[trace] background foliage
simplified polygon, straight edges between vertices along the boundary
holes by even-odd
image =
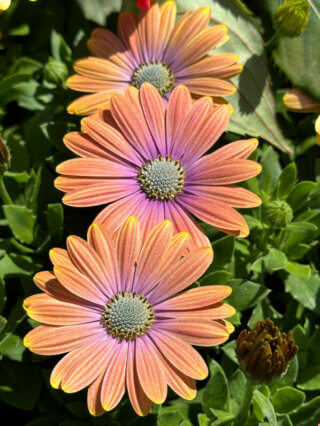
[[[64,247],[66,236],[70,234],[85,236],[85,231],[99,209],[78,209],[61,206],[61,195],[53,187],[56,164],[71,156],[61,143],[64,133],[79,128],[79,119],[66,113],[66,105],[76,96],[65,88],[65,79],[72,71],[72,60],[87,55],[86,42],[92,29],[99,25],[115,31],[118,11],[135,8],[132,0],[38,0],[35,4],[24,0],[13,0],[11,8],[0,17],[0,50],[0,129],[11,150],[12,159],[11,168],[5,175],[5,183],[13,201],[13,205],[3,205],[0,215],[0,399],[3,403],[2,418],[6,418],[6,425],[52,426],[156,424],[160,425],[233,425],[244,396],[244,377],[238,366],[234,351],[236,337],[241,329],[253,326],[256,321],[270,316],[283,331],[292,329],[300,350],[285,376],[270,386],[262,386],[255,391],[252,415],[246,421],[246,425],[312,425],[320,422],[320,330],[319,326],[320,310],[319,246],[320,230],[320,173],[319,148],[315,144],[313,115],[295,115],[285,111],[281,101],[285,89],[297,84],[319,101],[320,50],[318,45],[320,26],[313,12],[303,36],[292,39],[274,36],[271,15],[279,1],[270,0],[248,1],[244,4],[239,0],[178,0],[179,11],[203,5],[212,6],[212,23],[223,22],[229,26],[231,39],[223,49],[238,54],[245,69],[235,82],[239,88],[238,94],[231,98],[235,111],[228,131],[218,145],[239,139],[239,134],[260,137],[261,144],[254,158],[262,163],[263,171],[259,177],[250,180],[247,185],[264,199],[262,207],[245,212],[252,234],[245,240],[225,235],[203,224],[215,250],[215,259],[207,273],[196,285],[229,283],[234,289],[229,301],[239,311],[232,319],[236,329],[229,342],[218,348],[199,349],[210,365],[211,375],[208,380],[198,383],[199,392],[195,401],[187,402],[171,394],[165,406],[155,406],[148,418],[138,419],[125,398],[116,410],[99,418],[91,418],[87,411],[85,392],[69,395],[50,388],[48,381],[50,372],[58,357],[47,358],[33,355],[24,348],[21,338],[37,323],[26,318],[20,302],[27,296],[37,291],[31,276],[41,269],[49,268],[48,249],[54,246]],[[285,226],[277,225],[272,215],[276,201],[285,201],[287,211],[292,211]]]

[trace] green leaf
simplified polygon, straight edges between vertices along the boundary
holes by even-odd
[[[228,409],[229,403],[229,395],[228,382],[224,372],[220,365],[215,361],[211,360],[209,368],[210,368],[210,378],[203,392],[202,399],[202,405],[205,413],[208,417],[212,418],[212,414],[211,409],[217,409],[221,410]]]
[[[22,361],[23,353],[25,352],[26,348],[23,343],[22,339],[18,336],[17,335],[9,334],[0,342],[0,354],[4,355],[5,356],[14,361]]]
[[[242,311],[247,309],[255,305],[264,298],[266,297],[270,290],[259,284],[249,281],[244,282],[242,283],[237,280],[230,280],[229,283],[233,290],[231,295],[228,298],[228,303],[235,307],[236,310]]]
[[[297,176],[297,168],[295,163],[291,163],[285,167],[282,172],[280,177],[279,182],[276,188],[276,193],[277,199],[285,199],[295,185],[295,183]]]
[[[166,425],[179,426],[181,422],[181,421],[189,419],[188,418],[188,407],[185,403],[180,405],[176,405],[168,407],[161,407],[159,411],[157,425],[160,426],[168,426]]]
[[[297,246],[302,243],[306,244],[312,241],[315,233],[318,229],[316,225],[308,222],[293,222],[287,225],[284,239],[281,249],[286,252],[289,256],[292,252],[294,253]]]
[[[233,374],[231,377],[229,387],[230,385],[230,392],[232,397],[239,405],[239,407],[242,403],[245,395],[246,382],[246,378],[243,372],[239,369],[237,369]]]
[[[212,413],[218,418],[211,423],[212,426],[216,426],[226,424],[230,424],[230,421],[234,419],[235,418],[233,414],[229,412],[223,410],[215,409],[211,409]]]
[[[62,239],[64,214],[62,205],[59,203],[55,204],[48,204],[47,213],[47,221],[49,232],[50,232],[52,237],[59,241]]]
[[[270,426],[277,426],[277,422],[276,417],[273,406],[272,405],[270,401],[263,393],[258,390],[255,390],[253,396],[253,403],[257,405],[263,414],[268,419]]]
[[[0,312],[2,312],[4,308],[6,301],[6,294],[5,283],[2,277],[0,275]]]
[[[11,205],[4,205],[3,208],[4,212],[9,224],[9,226],[14,236],[22,242],[29,244],[33,242],[34,236],[34,229],[36,218],[33,213],[31,209],[29,209],[25,206]]]
[[[38,367],[30,364],[21,364],[17,362],[7,360],[3,360],[0,364],[0,394],[6,403],[15,407],[26,410],[32,410],[36,403],[40,395],[41,389],[41,375]]]
[[[320,313],[320,277],[316,274],[308,278],[304,278],[294,275],[290,275],[285,281],[285,285],[286,291],[290,293],[293,298],[299,302],[304,306],[309,309],[314,311]]]
[[[208,285],[222,285],[227,284],[232,274],[230,272],[226,271],[215,271],[210,273],[209,273],[199,280],[199,282],[201,286]]]
[[[203,413],[199,413],[197,416],[198,421],[198,425],[201,426],[209,426],[210,422],[210,419]]]
[[[309,265],[305,265],[294,262],[288,261],[286,264],[285,268],[288,273],[299,276],[303,278],[309,278],[311,274],[311,269]]]
[[[316,397],[305,403],[291,416],[294,423],[294,425],[301,424],[299,423],[309,419],[311,419],[318,412],[320,412],[320,396],[316,396]]]
[[[299,408],[304,401],[305,397],[304,393],[292,387],[286,386],[285,387],[279,388],[272,397],[271,401],[277,414],[282,415],[288,414],[294,411]]]
[[[231,262],[234,250],[234,237],[230,236],[226,236],[214,242],[213,241],[212,246],[214,250],[214,258],[213,262],[212,267],[214,270],[223,269],[227,264]]]
[[[270,146],[265,152],[261,158],[260,163],[262,166],[262,171],[258,177],[259,185],[264,192],[270,196],[278,182],[279,178],[281,174],[281,166],[280,166],[278,153]]]
[[[272,248],[271,248],[266,256],[264,256],[264,264],[266,269],[269,273],[273,273],[273,272],[278,270],[285,269],[287,261],[287,259],[285,255],[282,251]]]
[[[271,392],[274,393],[277,389],[288,386],[292,386],[296,381],[298,374],[299,367],[298,358],[294,357],[290,362],[286,373],[285,374],[281,379],[274,382],[270,385],[269,386]],[[300,351],[300,346],[299,349]]]
[[[19,275],[29,275],[35,272],[36,269],[39,268],[39,265],[36,265],[31,257],[12,253],[6,255],[0,259],[0,277],[4,277],[8,276],[9,277]]]
[[[310,193],[316,186],[316,183],[311,181],[302,181],[297,184],[291,191],[288,196],[287,201],[291,206],[294,211],[295,211],[302,208],[304,204],[307,200]]]
[[[100,25],[105,25],[107,16],[113,12],[119,12],[121,8],[122,2],[121,0],[90,0],[89,2],[86,0],[76,0],[82,10],[83,14],[84,14],[85,18],[91,20]]]
[[[320,102],[320,90],[318,76],[320,73],[320,53],[318,43],[320,36],[320,32],[319,17],[315,14],[314,10],[310,7],[310,16],[307,25],[301,36],[292,38],[284,37],[279,40],[277,47],[273,53],[276,63],[294,85],[302,89]],[[320,0],[313,0],[315,7],[320,10]]]
[[[298,387],[303,390],[310,391],[320,390],[320,366],[318,365],[316,366],[312,366],[308,368],[303,371],[303,375],[298,383]]]
[[[55,60],[56,59],[49,58],[49,60],[45,67],[44,72],[44,78],[49,82],[51,82],[55,84],[59,84],[64,82],[68,75],[68,68],[63,62]]]
[[[258,30],[248,13],[238,6],[237,2],[226,0],[177,0],[178,12],[183,13],[190,9],[196,9],[202,6],[209,6],[212,11],[211,25],[222,24],[227,25],[229,29],[230,40],[220,48],[214,50],[214,52],[227,52],[236,53],[240,58],[240,62],[244,67],[243,73],[232,79],[238,91],[228,98],[235,110],[230,119],[229,130],[239,134],[260,137],[264,139],[285,151],[289,149],[276,120],[273,95],[270,86],[267,65],[264,50],[264,43]]]

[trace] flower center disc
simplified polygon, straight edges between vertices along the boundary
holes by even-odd
[[[154,199],[164,201],[175,198],[177,194],[182,192],[184,185],[184,170],[180,161],[178,160],[173,160],[170,156],[163,157],[159,155],[159,157],[152,161],[148,161],[139,169],[138,179],[141,187],[148,197]]]
[[[117,337],[121,340],[133,340],[137,337],[145,334],[151,326],[154,319],[154,312],[150,304],[143,295],[138,295],[134,293],[120,292],[111,299],[107,303],[103,317],[103,322],[108,331],[112,336]]]
[[[174,79],[173,74],[169,66],[164,62],[152,61],[148,63],[142,63],[134,72],[132,78],[132,85],[139,89],[143,83],[148,82],[152,84],[158,91],[161,96],[168,92],[173,86]]]

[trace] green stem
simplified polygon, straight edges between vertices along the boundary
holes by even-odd
[[[247,380],[244,398],[238,414],[237,417],[235,424],[241,426],[245,423],[246,418],[247,419],[252,400],[254,390],[256,389],[256,385],[255,385],[249,380]]]
[[[4,204],[8,205],[9,204],[13,205],[13,202],[7,190],[3,181],[3,177],[1,175],[0,177],[0,197],[3,203]]]

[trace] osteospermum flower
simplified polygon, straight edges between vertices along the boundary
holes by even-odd
[[[206,156],[202,155],[215,143],[226,128],[230,117],[227,105],[214,106],[210,97],[204,97],[193,103],[188,89],[182,85],[175,89],[166,108],[156,89],[146,82],[139,91],[131,86],[124,95],[118,94],[111,99],[111,110],[101,111],[101,118],[89,117],[82,120],[82,126],[85,133],[73,132],[66,135],[65,144],[82,158],[68,160],[58,166],[57,171],[62,175],[55,180],[55,187],[67,193],[63,198],[64,204],[80,207],[111,203],[97,216],[96,221],[104,224],[110,233],[114,232],[129,215],[135,215],[140,221],[143,234],[147,233],[155,224],[164,219],[172,220],[177,231],[189,231],[196,245],[208,245],[208,240],[189,213],[226,232],[243,237],[248,235],[249,229],[244,219],[233,207],[253,207],[260,204],[260,198],[244,188],[238,188],[230,185],[257,175],[261,170],[261,165],[246,159],[257,146],[257,139],[252,139],[231,143]]]
[[[241,72],[242,67],[238,62],[238,56],[229,53],[206,56],[208,52],[228,41],[227,29],[226,25],[218,25],[207,28],[211,14],[210,8],[206,7],[199,9],[194,12],[186,12],[175,25],[176,11],[176,4],[172,1],[168,1],[160,7],[157,3],[152,4],[148,10],[141,13],[139,18],[135,13],[125,12],[120,15],[118,23],[118,38],[108,30],[102,29],[95,29],[88,43],[88,47],[93,56],[76,61],[74,67],[77,74],[69,78],[67,83],[70,88],[78,91],[92,93],[75,100],[68,108],[68,112],[78,114],[87,115],[95,112],[101,103],[108,104],[113,93],[122,91],[131,84],[139,89],[144,82],[149,82],[154,85],[162,96],[167,100],[174,87],[180,84],[185,84],[194,95],[208,95],[216,97],[223,97],[234,93],[236,89],[227,79]]]
[[[99,415],[115,407],[127,391],[134,410],[141,416],[149,412],[152,402],[161,403],[166,399],[168,385],[180,396],[187,399],[194,399],[196,393],[195,380],[205,379],[209,371],[203,359],[191,345],[212,346],[225,342],[233,328],[224,318],[234,314],[234,308],[220,302],[231,293],[231,287],[215,285],[200,287],[182,291],[202,275],[212,261],[212,248],[202,247],[185,254],[190,237],[186,232],[173,235],[173,224],[169,221],[163,221],[152,230],[142,245],[140,236],[139,223],[134,217],[129,217],[124,223],[113,240],[102,225],[94,224],[89,229],[87,242],[75,236],[68,237],[67,250],[55,249],[49,251],[55,272],[44,271],[35,275],[35,283],[44,293],[34,295],[25,299],[24,306],[29,316],[43,324],[28,333],[24,340],[25,345],[33,352],[43,355],[54,355],[67,353],[54,368],[51,375],[51,385],[69,393],[76,392],[88,386],[88,408],[92,415]]]

